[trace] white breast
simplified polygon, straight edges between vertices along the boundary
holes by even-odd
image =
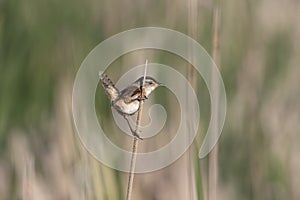
[[[138,111],[139,107],[139,101],[134,101],[129,104],[127,104],[123,101],[116,101],[113,106],[114,106],[115,109],[121,112],[126,114],[131,115]]]
[[[146,97],[148,97],[150,94],[155,88],[154,86],[152,87],[146,87],[144,88]]]

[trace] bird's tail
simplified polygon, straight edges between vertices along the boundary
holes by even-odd
[[[112,101],[116,99],[118,97],[119,93],[118,89],[114,86],[114,84],[103,71],[100,71],[99,73],[99,77],[102,83],[102,85],[106,93],[110,99]]]

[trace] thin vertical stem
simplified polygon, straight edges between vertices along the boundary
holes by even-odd
[[[209,174],[208,172],[209,182],[208,199],[211,200],[216,200],[217,198],[218,184],[218,145],[216,144],[211,152],[209,156],[209,169]],[[215,4],[213,16],[213,30],[212,53],[212,57],[217,66],[220,64],[219,42],[220,40],[220,19],[219,2],[217,1],[216,0]],[[213,92],[216,97],[214,102],[212,102],[212,106],[218,107],[219,101],[219,83],[217,79],[216,78],[216,74],[212,73],[212,80]],[[213,131],[212,132],[214,138],[217,137],[218,125],[218,121],[213,121],[212,124]],[[216,107],[215,111],[218,110]]]
[[[132,155],[131,159],[129,176],[127,188],[126,200],[131,200],[132,196],[132,191],[134,176],[136,161],[137,152],[138,146],[138,140],[140,140],[136,137],[134,137],[133,140],[132,151]],[[138,128],[140,125],[142,115],[143,105],[143,101],[140,101],[139,104],[139,108],[137,116],[135,132],[137,133],[138,132]],[[144,73],[141,95],[141,97],[143,97],[145,93],[144,89],[144,85],[146,77],[148,60],[146,60],[145,68]]]
[[[134,178],[134,174],[136,161],[136,157],[138,145],[138,138],[136,137],[134,137],[133,142],[132,150],[132,154],[130,166],[130,170],[129,177],[128,181],[127,190],[126,200],[131,200],[132,192],[133,182]]]
[[[187,164],[186,162],[187,168],[186,172],[187,174],[187,184],[188,192],[186,198],[189,199],[197,199],[196,194],[196,192],[194,168],[193,161],[194,163],[194,152],[192,148],[190,148],[188,152],[187,159]],[[189,36],[196,40],[197,40],[198,34],[198,4],[197,0],[189,0],[188,3],[188,32]],[[194,68],[191,64],[189,64],[187,77],[194,90],[197,91],[196,76],[196,72]],[[188,91],[187,92],[187,96],[186,94],[187,102],[186,109],[189,114],[191,117],[195,116],[195,111],[191,105],[195,105],[195,102],[190,98],[192,94]],[[187,123],[187,128],[186,132],[187,134],[187,138],[190,138],[192,133],[188,130],[194,130],[194,124],[190,122]],[[194,54],[194,50],[192,46],[190,46],[189,49],[189,55],[190,59],[194,61],[195,57]],[[189,140],[184,141],[187,143],[188,141]]]

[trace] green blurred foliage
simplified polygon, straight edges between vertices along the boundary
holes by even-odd
[[[20,199],[20,190],[22,177],[14,151],[23,145],[22,140],[15,142],[15,135],[25,135],[29,151],[34,159],[35,172],[40,180],[50,192],[60,188],[55,180],[64,174],[70,188],[82,189],[87,197],[111,199],[124,197],[126,175],[99,165],[91,158],[86,158],[85,150],[81,148],[72,123],[70,95],[76,72],[84,58],[98,43],[115,34],[133,28],[147,26],[159,26],[176,30],[188,35],[188,3],[183,1],[144,1],[118,1],[40,0],[1,0],[0,6],[0,177],[7,177],[6,191],[0,186],[0,194],[9,199]],[[299,152],[294,150],[299,138],[295,135],[299,129],[299,116],[296,112],[300,110],[298,80],[293,74],[298,74],[299,55],[298,17],[294,9],[300,8],[298,3],[290,0],[282,7],[267,1],[242,1],[233,0],[221,2],[222,17],[221,28],[221,63],[220,68],[226,88],[228,103],[227,121],[219,145],[219,186],[229,197],[239,199],[299,199],[294,178],[297,166],[295,159]],[[108,71],[114,80],[131,67],[142,64],[140,60],[132,61],[134,57],[144,53],[153,62],[169,65],[186,75],[186,62],[169,53],[146,50],[125,55],[112,63]],[[208,2],[198,2],[197,31],[196,39],[210,53],[212,49],[212,16],[213,4]],[[209,94],[201,77],[196,74],[198,95],[200,99],[201,121],[198,141],[200,141],[208,125],[210,110]],[[205,195],[205,174],[201,174],[202,164],[197,158],[197,149],[192,156],[198,198],[203,199]],[[106,117],[106,121],[99,118],[100,123],[110,123],[111,127],[116,128],[112,123],[109,103],[102,91],[97,91],[96,102],[97,114]],[[178,102],[170,100],[172,94],[160,95],[165,91],[157,91],[153,99],[165,106],[173,117],[172,107]],[[172,174],[167,168],[159,181],[173,180],[177,173]],[[157,145],[163,145],[168,138],[163,136]],[[177,121],[168,123],[167,128],[177,125]],[[49,170],[52,159],[56,165]],[[272,15],[273,9],[277,9],[278,15]],[[69,199],[60,192],[61,199]],[[118,140],[118,135],[112,135],[112,139]],[[199,142],[194,145],[199,148]],[[55,173],[61,169],[62,173]],[[229,185],[234,191],[230,191]]]

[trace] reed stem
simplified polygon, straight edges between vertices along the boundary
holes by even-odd
[[[136,160],[138,145],[138,140],[140,140],[136,137],[134,137],[133,140],[132,151],[132,155],[131,159],[129,176],[127,188],[126,200],[131,200],[132,196],[132,192],[134,177],[135,170]],[[137,116],[136,123],[135,133],[137,133],[140,125],[142,115],[143,105],[143,101],[140,101],[139,104],[139,108]],[[145,93],[144,89],[144,85],[146,77],[147,67],[148,61],[146,60],[145,68],[144,73],[141,95],[141,97],[143,97]]]

